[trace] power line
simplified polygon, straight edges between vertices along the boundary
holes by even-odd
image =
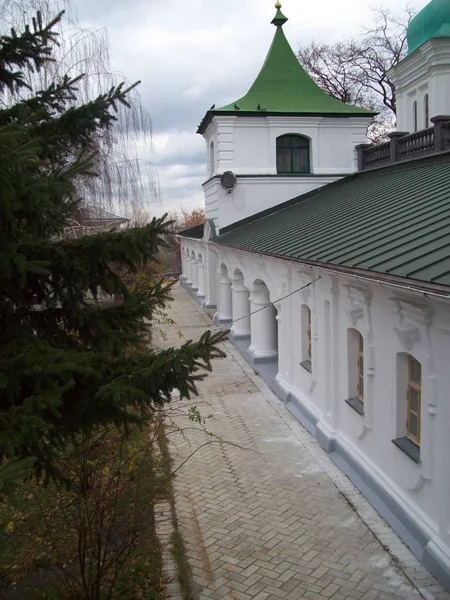
[[[312,285],[321,279],[320,275],[316,280],[312,281],[307,284],[272,302],[270,302],[265,306],[261,308],[251,312],[237,319],[230,322],[227,321],[227,325],[229,324],[231,325],[239,321],[249,317],[265,309],[270,305],[274,306],[277,303],[303,290]]]

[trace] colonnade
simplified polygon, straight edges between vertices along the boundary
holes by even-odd
[[[257,279],[250,285],[246,284],[242,272],[237,268],[231,275],[226,265],[222,264],[218,271],[216,280],[218,284],[217,294],[218,302],[216,316],[216,320],[224,325],[230,325],[232,337],[236,339],[250,338],[249,352],[256,358],[269,360],[278,356],[278,320],[277,311],[272,303],[268,287],[263,280]],[[199,297],[206,297],[206,266],[203,253],[185,250],[182,254],[182,261],[183,277],[186,286]]]
[[[197,296],[201,297],[205,297],[206,279],[205,263],[201,252],[197,256],[194,251],[190,252],[185,252],[183,250],[181,255],[182,273],[181,278],[184,279],[185,285],[190,287],[191,291],[195,291]]]
[[[237,268],[230,279],[226,266],[222,265],[219,274],[219,303],[217,313],[218,322],[231,324],[231,336],[236,339],[250,338],[250,345],[249,350],[254,358],[265,359],[275,359],[278,354],[278,330],[277,311],[270,300],[270,293],[263,280],[255,280],[249,290],[245,284],[243,275]]]

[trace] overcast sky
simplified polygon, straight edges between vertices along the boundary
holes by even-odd
[[[152,117],[155,152],[150,159],[156,165],[161,187],[161,204],[151,206],[151,213],[158,214],[182,206],[187,207],[203,205],[202,183],[206,178],[206,152],[203,138],[195,133],[198,125],[207,110],[213,103],[220,106],[237,99],[247,91],[260,69],[274,34],[274,28],[270,23],[275,13],[273,0],[74,0],[82,25],[96,28],[107,27],[110,36],[113,67],[125,74],[129,81],[142,80],[140,90],[144,105]],[[379,4],[370,0],[284,0],[282,10],[289,19],[284,30],[294,50],[301,44],[317,41],[332,42],[357,34],[361,27],[370,25],[370,7]],[[388,6],[395,10],[406,6],[405,0],[389,0]],[[428,0],[413,0],[412,4],[420,9]]]

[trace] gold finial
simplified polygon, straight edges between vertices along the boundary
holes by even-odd
[[[275,8],[278,10],[282,8],[282,5],[280,1],[278,0],[277,1],[275,4]]]

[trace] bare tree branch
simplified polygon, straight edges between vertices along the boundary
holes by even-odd
[[[380,112],[369,127],[368,137],[373,141],[382,141],[395,126],[396,104],[395,90],[386,72],[406,56],[407,50],[407,28],[415,13],[413,8],[408,5],[398,14],[387,8],[373,8],[373,25],[362,30],[357,38],[330,45],[313,43],[299,48],[298,55],[299,61],[320,87],[333,97],[347,104],[360,106]]]

